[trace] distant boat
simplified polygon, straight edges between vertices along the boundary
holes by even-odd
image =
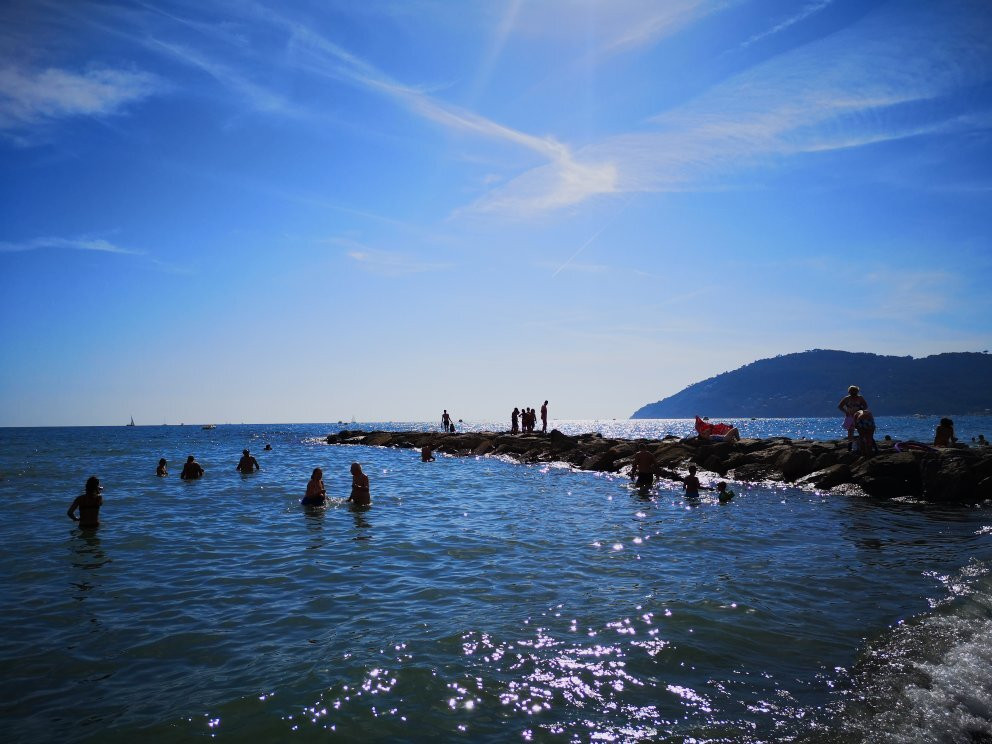
[[[125,426],[134,427],[135,425],[135,421],[134,423],[133,415],[130,420],[130,423]]]
[[[203,425],[201,428],[204,430],[211,430],[216,428],[216,425],[210,424],[208,425]]]

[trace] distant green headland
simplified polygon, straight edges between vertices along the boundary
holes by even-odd
[[[690,418],[696,415],[726,417],[820,417],[838,415],[837,405],[850,385],[858,385],[875,415],[956,415],[992,413],[992,354],[968,352],[940,354],[918,359],[862,353],[817,349],[755,361],[740,368],[696,383],[671,396],[639,408],[630,418]]]

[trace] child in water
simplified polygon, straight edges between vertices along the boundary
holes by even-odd
[[[91,476],[85,483],[85,492],[74,500],[68,510],[67,515],[74,521],[78,522],[81,528],[94,528],[99,526],[99,510],[103,502],[101,493],[103,489],[97,477]],[[79,514],[78,518],[74,515],[78,508]]]
[[[310,480],[307,485],[305,496],[300,502],[304,505],[323,505],[326,501],[326,491],[322,478],[323,474],[321,468],[314,469]]]
[[[726,482],[720,481],[716,488],[720,504],[727,503],[734,498],[735,494],[732,491],[728,490]]]
[[[156,471],[156,475],[160,477],[168,476],[167,464],[167,460],[165,458],[161,458],[158,463]]]
[[[353,477],[352,488],[348,501],[360,506],[370,505],[371,501],[370,496],[370,488],[368,476],[363,472],[360,464],[356,462],[351,465],[350,471]]]

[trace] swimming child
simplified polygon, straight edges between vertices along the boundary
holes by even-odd
[[[688,469],[688,475],[683,478],[684,489],[686,497],[698,497],[699,495],[700,482],[696,475],[697,469],[695,465],[690,465]]]
[[[421,452],[421,456],[422,462],[434,462],[435,460],[431,446],[428,444],[423,446]]]
[[[92,476],[86,481],[84,494],[77,497],[67,511],[67,515],[74,521],[78,522],[81,528],[94,528],[99,526],[99,510],[103,502],[101,492],[103,488],[96,476]],[[78,518],[74,515],[78,508],[79,514]]]
[[[158,463],[156,471],[156,475],[160,477],[168,476],[167,464],[167,460],[165,458],[161,458]]]
[[[722,481],[717,484],[716,488],[720,504],[721,503],[727,503],[734,498],[735,494],[727,488],[727,483]]]
[[[371,504],[369,479],[367,475],[363,472],[360,464],[356,462],[351,465],[350,471],[353,477],[352,488],[348,501],[360,506]]]
[[[311,478],[307,485],[305,496],[300,503],[304,505],[323,505],[326,501],[326,492],[324,484],[322,480],[323,473],[321,468],[314,468]]]

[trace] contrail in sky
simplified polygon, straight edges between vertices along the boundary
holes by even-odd
[[[598,230],[579,247],[552,275],[553,279],[565,268],[606,229],[623,213],[634,197],[627,199],[619,210]]]

